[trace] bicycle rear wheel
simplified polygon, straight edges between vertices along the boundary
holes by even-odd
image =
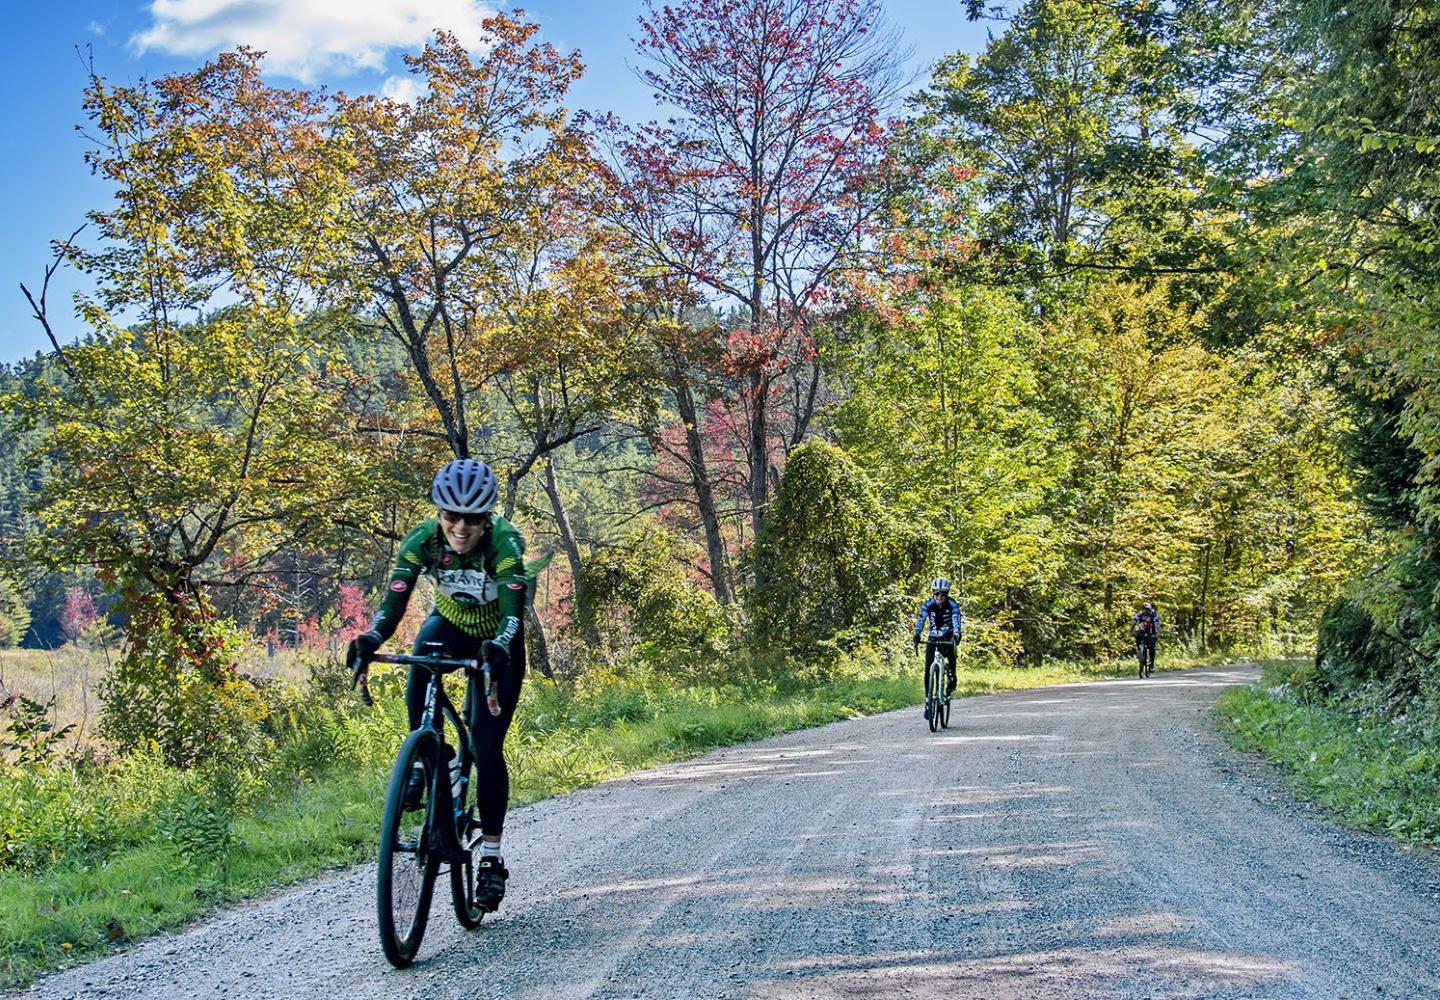
[[[417,730],[406,739],[394,764],[382,822],[377,867],[377,919],[383,953],[394,967],[404,968],[413,962],[425,932],[438,865],[430,833],[434,822],[437,745],[433,732]],[[420,801],[407,810],[405,799],[411,771],[418,764],[425,775]]]
[[[451,774],[456,840],[467,855],[463,863],[452,863],[450,867],[450,884],[453,908],[458,921],[467,929],[473,929],[481,923],[485,911],[475,902],[475,870],[481,841],[478,820],[474,815],[473,797],[469,787],[473,766],[470,747],[459,745],[455,765],[459,770]],[[446,713],[456,735],[464,732],[448,707]],[[457,739],[457,744],[463,744],[464,739]]]

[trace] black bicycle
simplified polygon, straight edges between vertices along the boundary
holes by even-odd
[[[1136,636],[1136,643],[1138,663],[1138,677],[1145,678],[1152,675],[1154,667],[1155,641],[1142,634]]]
[[[951,696],[946,691],[946,673],[947,663],[939,648],[945,646],[954,646],[954,639],[931,640],[936,648],[926,670],[926,710],[925,715],[931,732],[935,732],[939,728],[948,728],[951,705]]]
[[[456,917],[467,930],[479,926],[485,911],[475,899],[475,871],[482,833],[468,792],[473,761],[469,730],[465,723],[476,709],[476,685],[468,686],[462,719],[444,691],[442,675],[460,670],[483,679],[483,695],[491,716],[501,712],[488,664],[481,660],[444,657],[442,644],[435,643],[426,655],[374,654],[371,661],[422,667],[430,673],[421,725],[406,737],[393,766],[380,832],[377,877],[377,916],[382,949],[390,963],[399,969],[413,963],[426,929],[435,881],[442,865],[449,865],[451,892]],[[454,735],[455,747],[446,741],[447,726]],[[410,776],[418,770],[422,779],[413,783]],[[368,688],[360,692],[368,700]]]

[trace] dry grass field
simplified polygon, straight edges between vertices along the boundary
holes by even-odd
[[[51,710],[52,720],[58,727],[73,723],[77,727],[71,737],[77,742],[92,738],[99,721],[100,703],[97,691],[100,682],[108,672],[113,651],[85,649],[72,643],[53,650],[12,649],[0,651],[0,702],[12,694],[21,694],[43,704],[54,703]]]
[[[109,673],[113,660],[119,656],[118,648],[86,648],[71,643],[53,650],[18,649],[0,650],[0,703],[12,694],[20,694],[47,706],[53,701],[50,718],[57,728],[73,723],[75,727],[70,739],[74,744],[94,740],[100,719],[101,703],[98,692],[101,682]],[[307,669],[292,650],[277,650],[272,656],[263,644],[258,642],[241,657],[237,666],[244,673],[265,678],[279,678],[299,682],[305,679]]]

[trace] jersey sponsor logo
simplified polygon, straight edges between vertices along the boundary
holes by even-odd
[[[495,639],[508,650],[509,644],[518,631],[519,623],[518,619],[511,617],[507,617],[500,633],[495,636]]]
[[[444,595],[462,605],[469,606],[487,604],[496,600],[498,596],[496,584],[483,569],[442,569],[436,574],[437,589]]]
[[[508,589],[516,591],[520,591],[525,589],[525,585],[517,583],[510,583],[506,585]]]
[[[389,586],[391,590],[398,593],[407,591],[409,585],[405,580],[393,580]]]
[[[454,560],[453,553],[447,552],[442,555],[441,562],[441,566],[450,566]]]

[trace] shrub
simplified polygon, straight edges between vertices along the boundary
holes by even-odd
[[[122,752],[154,744],[169,765],[192,768],[212,759],[226,760],[232,768],[244,769],[263,754],[256,744],[261,735],[260,723],[270,708],[255,685],[241,678],[234,663],[245,641],[242,633],[231,624],[208,614],[206,609],[187,607],[184,599],[169,602],[151,594],[141,614],[132,615],[129,645],[111,677],[101,684],[101,734]]]
[[[852,652],[869,640],[885,640],[914,608],[909,594],[917,589],[926,566],[926,535],[897,521],[882,506],[867,476],[841,449],[822,441],[811,441],[791,453],[776,493],[775,501],[753,555],[756,584],[748,599],[755,648],[804,662],[831,662],[841,653]]]
[[[578,607],[577,622],[584,630],[592,629],[600,637],[606,658],[615,666],[632,659],[658,670],[681,675],[699,675],[729,648],[729,624],[726,614],[710,592],[686,574],[683,568],[692,561],[681,539],[652,522],[636,530],[613,548],[597,550],[586,564],[577,591],[584,596]]]

